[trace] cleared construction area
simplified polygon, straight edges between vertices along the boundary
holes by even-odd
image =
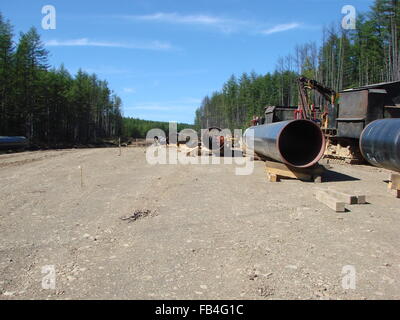
[[[325,174],[324,183],[304,182],[293,179],[285,179],[278,183],[268,181],[264,162],[254,161],[255,171],[249,176],[235,176],[235,165],[149,165],[146,161],[145,148],[123,148],[120,157],[118,149],[90,149],[28,152],[0,155],[0,299],[26,299],[37,298],[68,299],[72,298],[91,299],[349,299],[400,299],[400,255],[398,248],[400,241],[400,200],[386,190],[390,171],[362,165],[332,165]],[[336,212],[316,198],[321,188],[347,194],[366,195],[366,204],[346,204],[344,212]],[[55,266],[55,289],[43,289],[44,266]],[[355,288],[343,288],[345,266],[353,266],[356,273]]]

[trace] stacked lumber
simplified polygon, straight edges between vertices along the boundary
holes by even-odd
[[[357,194],[350,194],[339,191],[332,189],[317,189],[315,195],[317,200],[321,202],[330,208],[337,212],[346,212],[346,205],[366,204],[366,196]]]

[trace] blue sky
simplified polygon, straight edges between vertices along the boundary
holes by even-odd
[[[122,98],[124,115],[145,119],[193,123],[194,113],[204,96],[220,89],[230,75],[254,71],[258,73],[273,72],[278,58],[291,53],[295,45],[313,41],[320,43],[322,36],[322,28],[333,23],[339,24],[343,16],[340,11],[344,5],[352,5],[360,12],[365,12],[373,2],[368,0],[282,0],[278,1],[260,0],[245,1],[241,0],[117,0],[113,1],[73,0],[48,0],[44,1],[30,0],[3,0],[0,6],[0,12],[15,25],[15,33],[26,31],[32,26],[36,26],[50,52],[50,63],[55,66],[63,64],[73,75],[80,68],[97,74],[108,81],[111,88]],[[56,8],[57,25],[55,30],[43,30],[41,26],[43,16],[41,12],[43,5],[52,5]]]

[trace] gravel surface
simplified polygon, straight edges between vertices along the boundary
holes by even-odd
[[[86,149],[28,152],[0,155],[0,299],[375,299],[400,299],[400,259],[400,201],[387,192],[388,171],[366,166],[333,165],[324,184],[316,184],[290,180],[274,183],[267,182],[263,162],[254,162],[255,168],[253,175],[236,176],[234,165],[148,165],[143,148],[124,148],[120,157],[117,149]],[[369,204],[348,206],[348,213],[336,213],[316,200],[314,194],[316,187],[332,187],[339,191],[366,194]],[[356,289],[343,289],[343,266],[353,266],[356,273]],[[55,266],[55,289],[43,289],[44,266]]]

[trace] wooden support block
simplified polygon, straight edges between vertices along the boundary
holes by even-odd
[[[349,194],[335,190],[331,189],[318,189],[326,192],[340,201],[345,202],[345,204],[353,205],[358,204],[366,204],[366,197],[365,195]]]
[[[271,175],[278,175],[284,177],[297,179],[302,180],[311,181],[312,177],[310,174],[307,174],[293,171],[281,169],[270,168],[266,168],[267,173]]]
[[[322,183],[322,176],[314,176],[313,178],[315,183]]]
[[[295,168],[282,163],[275,162],[271,161],[265,161],[266,169],[267,174],[274,174],[283,177],[292,178],[301,180],[306,181],[322,182],[322,175],[326,170],[324,166],[318,165],[314,167],[310,168]]]
[[[395,197],[398,198],[400,198],[400,190],[388,190],[390,193],[391,194]]]
[[[313,167],[309,168],[295,168],[279,162],[271,161],[268,160],[264,162],[267,168],[272,168],[286,170],[299,172],[316,175],[324,173],[327,169],[325,167],[321,165],[317,165]]]
[[[400,190],[400,174],[391,174],[390,177],[390,188],[393,190]]]
[[[325,191],[319,190],[317,190],[316,193],[316,199],[337,212],[345,212],[345,203],[343,202],[338,201],[337,199]]]
[[[272,174],[268,174],[269,183],[270,182],[279,182],[280,180],[278,176],[279,175]]]
[[[366,196],[364,195],[358,195],[357,198],[357,203],[360,204],[365,204],[367,203],[366,198]]]
[[[358,204],[358,200],[357,196],[348,194],[338,191],[331,189],[319,189],[319,191],[321,191],[325,192],[339,201],[343,202],[350,205]]]
[[[392,173],[389,178],[388,191],[392,193],[396,198],[400,198],[400,174],[396,174]]]

